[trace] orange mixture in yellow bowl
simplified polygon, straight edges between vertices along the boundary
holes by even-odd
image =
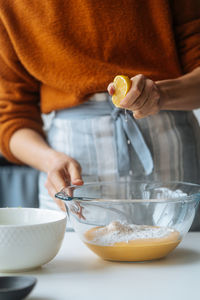
[[[115,221],[106,226],[95,227],[85,232],[85,244],[95,253],[102,258],[106,260],[117,261],[141,261],[157,259],[164,257],[172,251],[179,244],[181,240],[179,232],[167,227],[162,227],[142,225],[125,224]]]

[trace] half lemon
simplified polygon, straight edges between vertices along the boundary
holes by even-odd
[[[121,75],[118,75],[114,78],[113,82],[115,90],[115,92],[112,97],[112,102],[113,102],[115,106],[120,107],[120,103],[124,98],[128,92],[131,86],[131,81],[128,76]]]

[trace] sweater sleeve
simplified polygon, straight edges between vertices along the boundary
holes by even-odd
[[[173,19],[173,23],[175,32],[175,36],[180,62],[182,67],[183,73],[187,73],[191,71],[200,65],[200,0],[171,0],[171,4]]]
[[[39,94],[40,86],[39,82],[30,75],[23,66],[18,58],[8,33],[0,17],[0,149],[3,155],[11,162],[21,164],[21,162],[14,157],[10,150],[9,143],[10,139],[14,132],[21,128],[30,128],[38,132],[44,136],[44,133],[42,127],[42,122],[39,103]]]

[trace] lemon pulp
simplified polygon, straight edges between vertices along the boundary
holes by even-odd
[[[114,79],[113,84],[114,84],[115,92],[112,97],[112,102],[113,102],[115,106],[120,107],[120,103],[124,98],[128,92],[131,86],[131,81],[128,76],[121,75],[117,75]]]

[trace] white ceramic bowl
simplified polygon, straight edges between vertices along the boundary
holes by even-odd
[[[33,208],[0,208],[0,272],[13,272],[24,271],[38,267],[52,260],[58,252],[61,246],[66,228],[66,214],[61,211],[57,211]]]

